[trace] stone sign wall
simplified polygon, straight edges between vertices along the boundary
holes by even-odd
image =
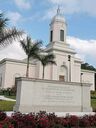
[[[90,103],[90,95],[89,90],[90,92],[90,86],[86,85],[87,84],[82,84],[83,86],[82,85],[81,87],[81,83],[68,83],[57,81],[42,80],[21,78],[19,80],[18,78],[17,93],[16,104],[14,108],[15,111],[30,112],[46,111],[51,112],[63,112],[67,111],[71,112],[75,111],[83,111],[82,107],[83,108],[84,106],[84,111],[89,111],[91,110]],[[85,104],[85,100],[87,101]],[[87,88],[87,93],[86,91]]]

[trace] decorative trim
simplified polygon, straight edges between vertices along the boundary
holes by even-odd
[[[4,60],[3,58],[0,62],[0,64],[4,64],[2,63],[6,62],[10,61],[8,62],[13,62],[17,63],[28,64],[22,60],[19,60],[6,58]],[[36,64],[30,63],[28,63],[34,65]]]
[[[18,81],[32,81],[37,82],[48,83],[61,84],[65,85],[66,83],[66,85],[79,86],[88,86],[88,87],[92,85],[91,83],[82,83],[82,84],[78,82],[65,82],[67,81],[63,82],[65,81],[53,80],[43,79],[33,78],[19,77],[15,79]]]

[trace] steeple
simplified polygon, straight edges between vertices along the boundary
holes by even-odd
[[[58,4],[57,15],[61,14],[60,13],[60,8]]]
[[[61,12],[60,7],[58,6],[56,15],[52,18],[51,23],[56,22],[54,21],[58,21],[66,23],[66,21],[62,13]]]
[[[55,42],[62,43],[66,44],[66,27],[67,29],[66,21],[60,10],[60,7],[58,6],[56,15],[52,18],[50,26],[50,42]]]

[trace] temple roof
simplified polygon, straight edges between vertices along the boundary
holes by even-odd
[[[57,21],[66,22],[66,21],[62,13],[61,12],[59,7],[58,7],[56,15],[53,17],[51,23]]]

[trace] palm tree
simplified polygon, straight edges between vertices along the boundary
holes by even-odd
[[[44,74],[45,66],[47,66],[49,64],[56,64],[55,60],[54,62],[55,57],[54,54],[50,53],[52,54],[48,54],[44,55],[44,54],[39,56],[38,58],[41,62],[43,67],[42,79],[44,79]]]
[[[4,14],[2,13],[0,13],[0,46],[5,46],[11,43],[12,43],[12,41],[17,39],[17,38],[21,37],[21,36],[23,33],[23,31],[19,31],[15,28],[10,29],[8,28],[7,27],[7,23],[8,19],[4,17]]]
[[[20,41],[20,43],[27,56],[27,64],[26,77],[29,77],[29,60],[31,57],[35,59],[37,59],[39,55],[40,49],[40,47],[42,43],[41,41],[35,41],[37,42],[33,43],[30,37],[28,35],[27,38],[23,40]]]

